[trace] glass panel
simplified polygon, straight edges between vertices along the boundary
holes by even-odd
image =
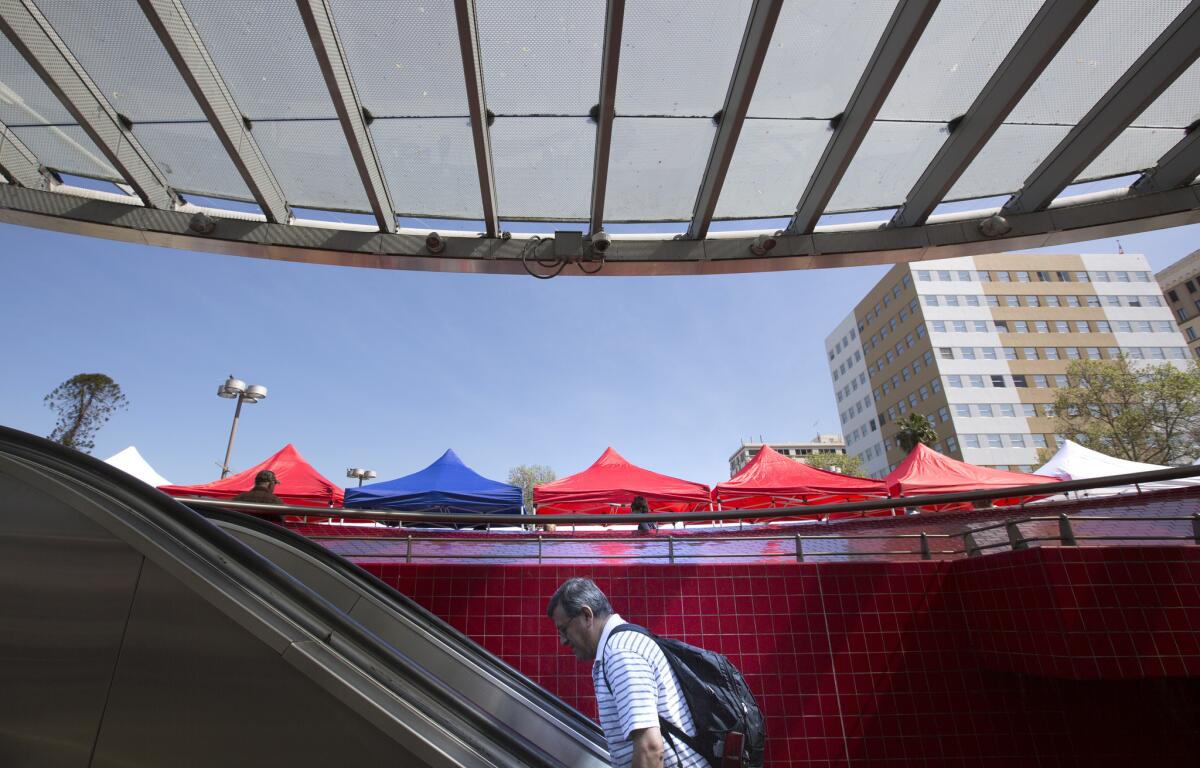
[[[9,126],[56,124],[75,124],[74,118],[5,36],[0,33],[0,121]]]
[[[712,119],[632,118],[616,118],[614,122],[606,201],[605,218],[620,221],[682,220],[691,218],[698,189],[716,130]]]
[[[1187,0],[1160,0],[1151,4],[1139,0],[1101,0],[1079,27],[1010,115],[1008,121],[1015,122],[1076,124],[1187,5]]]
[[[1032,172],[1046,156],[1071,131],[1068,126],[1010,125],[1006,124],[999,128],[948,193],[946,200],[962,200],[1016,192]]]
[[[120,181],[121,177],[80,127],[76,126],[40,126],[36,127],[13,128],[12,132],[35,154],[43,165],[53,169],[80,175]]]
[[[683,8],[673,3],[664,3],[653,0],[633,0],[626,5],[616,97],[616,112],[620,115],[712,116],[722,108],[745,28],[751,0],[695,0]]]
[[[813,118],[828,120],[844,110],[896,5],[896,0],[788,0],[782,8],[748,113],[752,117]]]
[[[382,3],[375,0],[333,0],[332,5],[337,29],[349,62],[356,90],[363,105],[376,117],[431,116],[466,116],[468,112],[456,18],[452,0],[424,0],[420,2]]]
[[[826,121],[796,120],[752,120],[744,124],[715,213],[717,217],[728,218],[774,216],[787,216],[793,213],[814,169],[828,142],[831,132]]]
[[[594,163],[595,126],[585,118],[497,118],[490,132],[499,213],[504,218],[565,218],[588,219],[590,210],[591,183]]]
[[[340,123],[335,120],[318,121],[262,121],[254,124],[254,136],[290,204],[320,209],[367,211],[369,207],[362,185],[349,152]]]
[[[336,118],[336,114],[311,44],[294,0],[259,0],[234,6],[221,0],[181,0],[241,111],[252,120]]]
[[[137,3],[107,3],[102,13],[83,12],[79,0],[37,0],[37,5],[113,107],[134,122],[172,120],[205,120],[204,115]]]
[[[513,115],[544,114],[586,116],[599,97],[605,23],[605,3],[582,0],[560,0],[531,3],[514,3],[509,0],[477,0],[476,7],[487,104],[494,113]]]
[[[1159,128],[1129,128],[1124,131],[1082,172],[1075,182],[1120,175],[1150,168],[1156,164],[1157,160],[1179,141],[1184,138],[1185,132],[1181,129]]]
[[[869,131],[827,207],[827,212],[890,207],[901,204],[920,175],[944,142],[947,135],[943,125],[924,123],[896,123],[876,122]]]
[[[370,129],[394,206],[398,212],[420,216],[463,217],[477,219],[482,217],[481,198],[471,130],[468,117],[437,119],[399,119],[375,120]]]
[[[1002,4],[984,0],[970,0],[952,3],[942,3],[934,14],[879,114],[880,119],[936,120],[947,121],[965,113],[1041,6],[1041,0],[1011,0]]]
[[[134,133],[140,143],[166,177],[171,187],[208,196],[250,199],[251,194],[220,141],[208,123],[146,123],[134,126]]]

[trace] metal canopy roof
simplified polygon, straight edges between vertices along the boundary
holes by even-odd
[[[1200,221],[1200,0],[747,0],[519,2],[515,0],[264,0],[251,4],[222,0],[0,0],[0,220],[115,239],[259,257],[356,266],[476,272],[555,274],[698,274],[895,262],[1031,247]],[[1136,180],[1101,193],[1070,196],[1074,183],[1136,175]],[[835,225],[823,216],[878,209],[878,222]],[[541,237],[506,233],[512,222],[544,222]],[[82,188],[70,176],[113,182],[112,193]],[[977,209],[941,214],[943,203],[979,199]]]

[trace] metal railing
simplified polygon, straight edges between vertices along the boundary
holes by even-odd
[[[712,559],[728,560],[786,558],[808,563],[821,558],[849,559],[879,557],[891,558],[914,557],[925,560],[980,556],[1000,548],[1018,551],[1046,542],[1068,547],[1086,546],[1086,542],[1184,541],[1200,545],[1200,512],[1183,516],[1046,515],[1028,516],[950,533],[919,533],[883,534],[725,536],[708,534],[702,537],[652,536],[644,538],[580,537],[561,538],[544,536],[496,537],[468,540],[438,536],[371,536],[366,541],[386,546],[371,552],[353,552],[331,547],[344,556],[377,559],[402,559],[407,563],[427,561],[511,561],[528,562],[664,560],[671,564]],[[1149,522],[1191,522],[1190,532],[1186,535],[1125,533],[1094,535],[1077,532],[1076,525],[1094,522],[1122,523],[1134,528]],[[855,541],[913,542],[914,548],[861,550],[840,548],[835,551],[814,551],[811,547],[819,542],[851,542]],[[1057,523],[1056,535],[1025,535],[1019,526],[1038,523]],[[747,542],[790,542],[789,549],[746,548]],[[998,542],[978,543],[979,535],[1003,529],[1004,535]],[[589,544],[622,545],[624,551],[617,552],[586,549]],[[311,536],[317,541],[364,541],[344,536]],[[419,544],[443,545],[455,551],[418,551]],[[402,551],[386,552],[388,543],[403,543]],[[469,552],[469,544],[475,543],[487,552]],[[739,544],[742,550],[723,549],[721,544]],[[570,552],[575,546],[582,546],[586,551]]]

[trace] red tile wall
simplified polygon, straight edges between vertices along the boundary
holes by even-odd
[[[549,596],[565,578],[581,574],[595,579],[625,619],[728,655],[745,675],[767,716],[769,766],[1032,765],[1198,765],[1200,754],[1200,547],[1114,547],[1101,549],[1035,549],[958,561],[733,565],[376,565],[369,569],[591,717],[596,716],[589,667],[560,646],[544,607]]]

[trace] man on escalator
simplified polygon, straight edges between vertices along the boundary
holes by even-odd
[[[707,768],[708,762],[679,739],[671,739],[668,747],[660,727],[662,722],[691,736],[696,735],[693,720],[674,673],[660,647],[646,635],[631,631],[613,632],[615,628],[627,623],[613,611],[607,597],[591,580],[574,578],[563,583],[551,597],[547,612],[557,628],[561,643],[570,647],[580,660],[593,661],[592,675],[601,724],[606,736],[613,767],[622,768]]]

